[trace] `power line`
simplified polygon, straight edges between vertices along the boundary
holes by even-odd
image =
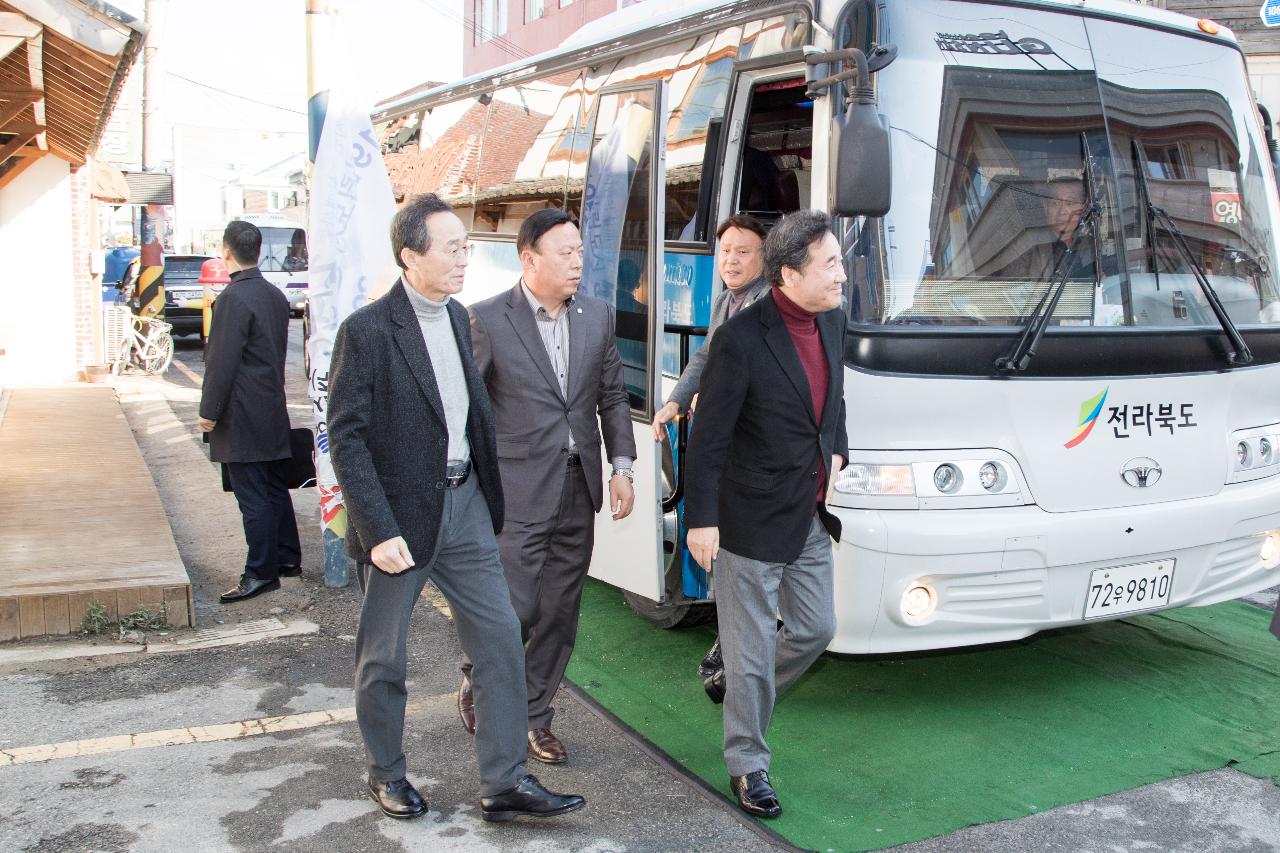
[[[188,78],[170,71],[165,71],[168,75],[200,87],[225,95],[270,108],[303,116],[308,115],[303,111],[270,103],[256,99]]]
[[[517,44],[504,36],[495,32],[488,32],[477,20],[472,22],[472,28],[475,34],[481,36],[483,43],[493,43],[509,55],[517,59],[528,58],[532,55]],[[422,5],[434,11],[454,23],[460,24],[465,34],[468,29],[465,16],[460,16],[454,10],[439,6],[429,0],[416,0]]]

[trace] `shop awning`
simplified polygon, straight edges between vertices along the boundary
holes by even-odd
[[[112,164],[103,160],[95,159],[91,161],[92,174],[91,195],[98,200],[114,204],[122,204],[127,203],[129,199],[130,189],[123,173]]]
[[[142,47],[146,30],[145,24],[99,0],[0,0],[0,186],[6,175],[21,168],[22,162],[51,154],[77,166],[86,162],[96,149],[127,74]]]

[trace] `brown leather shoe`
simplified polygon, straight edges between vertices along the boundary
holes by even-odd
[[[474,735],[476,731],[476,722],[472,684],[469,677],[464,676],[457,693],[457,705],[460,718],[464,727],[468,733]]]
[[[561,741],[547,728],[539,728],[528,732],[529,756],[547,764],[561,764],[567,761],[567,752]]]

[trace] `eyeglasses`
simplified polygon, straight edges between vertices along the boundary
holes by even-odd
[[[464,258],[471,258],[474,252],[475,244],[470,242],[445,248],[441,251],[455,263]]]

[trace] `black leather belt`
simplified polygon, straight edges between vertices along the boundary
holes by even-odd
[[[468,479],[471,468],[470,461],[456,466],[450,466],[447,470],[444,484],[446,488],[454,488],[463,484]]]
[[[580,453],[576,450],[565,449],[561,451],[567,454],[567,463],[569,467],[580,467],[582,463]]]

